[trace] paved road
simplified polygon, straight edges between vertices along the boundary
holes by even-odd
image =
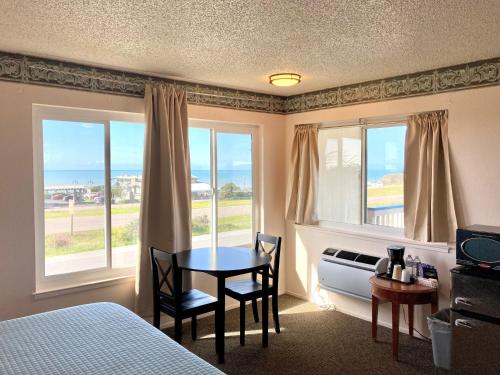
[[[45,271],[47,275],[53,275],[98,268],[106,266],[106,256],[104,250],[91,251],[67,255],[50,257],[46,258]],[[247,230],[243,230],[227,232],[223,232],[219,234],[219,246],[251,246],[252,238],[251,228]],[[114,248],[112,254],[112,263],[115,268],[119,268],[135,266],[135,258],[137,249],[137,245]],[[210,235],[193,236],[193,248],[206,247],[211,246],[211,240]]]
[[[73,220],[74,230],[75,232],[99,229],[104,229],[104,215],[101,216],[75,216]],[[47,219],[45,222],[45,234],[65,233],[69,233],[71,229],[71,219],[68,217],[62,218]],[[252,211],[252,207],[248,205],[244,205],[240,206],[230,206],[219,208],[219,217],[235,216],[240,215],[251,215]],[[115,227],[125,226],[135,220],[139,220],[139,213],[132,213],[130,214],[117,214],[112,216],[112,226]],[[193,209],[193,217],[200,217],[205,215],[210,217],[210,208]]]

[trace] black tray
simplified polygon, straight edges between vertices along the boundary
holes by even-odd
[[[387,273],[380,273],[376,275],[376,276],[382,279],[388,280],[391,281],[397,282],[408,285],[410,284],[414,284],[415,283],[415,279],[411,277],[409,282],[404,282],[400,280],[394,279],[393,278],[388,276]]]

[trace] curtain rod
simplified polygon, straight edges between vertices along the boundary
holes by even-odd
[[[329,124],[322,124],[320,125],[320,129],[336,128],[344,128],[356,126],[366,126],[375,125],[386,124],[388,125],[395,124],[393,125],[405,123],[407,118],[403,118],[398,120],[374,121],[361,121],[364,120],[360,118],[358,122],[333,124],[335,123]]]
[[[442,111],[447,111],[447,109],[438,109],[436,110],[425,111],[419,112],[415,112],[403,114],[383,116],[378,116],[362,118],[358,118],[356,123],[356,120],[339,121],[337,122],[323,123],[320,125],[320,129],[333,128],[341,128],[355,126],[365,126],[385,124],[389,125],[392,124],[399,124],[403,123],[407,121],[408,116],[428,113]]]

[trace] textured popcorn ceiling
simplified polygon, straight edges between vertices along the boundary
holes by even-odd
[[[500,0],[417,0],[411,1],[335,0],[260,0],[207,1],[167,0],[56,0],[14,1],[0,0],[0,50],[29,54],[153,74],[186,80],[283,95],[289,95],[500,56]],[[303,74],[303,83],[291,88],[272,87],[267,80],[269,74],[288,71]]]

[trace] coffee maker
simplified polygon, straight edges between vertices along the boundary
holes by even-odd
[[[404,246],[396,245],[391,245],[387,247],[387,251],[389,256],[389,260],[387,268],[387,276],[392,278],[394,267],[396,265],[400,265],[402,270],[405,269],[404,254],[405,248]]]

